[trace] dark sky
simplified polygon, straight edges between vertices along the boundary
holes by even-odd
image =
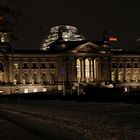
[[[91,40],[98,40],[102,39],[103,30],[107,30],[109,34],[118,36],[118,43],[119,47],[131,49],[135,49],[137,45],[136,42],[136,38],[140,37],[140,0],[134,0],[133,1],[127,0],[71,0],[15,0],[1,0],[0,3],[4,3],[15,10],[23,14],[17,22],[17,30],[19,27],[18,36],[23,43],[26,49],[32,48],[36,49],[40,48],[40,44],[45,35],[48,35],[50,28],[56,25],[63,24],[73,25],[78,28],[80,33],[84,35],[86,39]],[[19,49],[24,46],[19,45]]]

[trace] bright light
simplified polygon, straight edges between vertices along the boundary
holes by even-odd
[[[37,88],[34,88],[34,92],[33,90],[34,93],[37,92]]]
[[[128,88],[126,86],[124,89],[125,94],[127,91],[128,93]]]
[[[44,86],[43,91],[44,92],[48,91],[47,90]]]
[[[117,38],[115,37],[109,37],[109,41],[117,41]]]
[[[28,88],[24,89],[24,93],[28,93],[28,89],[26,89]]]

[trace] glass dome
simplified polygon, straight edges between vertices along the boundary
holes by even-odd
[[[43,42],[41,46],[41,50],[47,50],[49,49],[49,45],[55,41],[58,40],[58,39],[60,35],[61,32],[61,34],[62,40],[65,41],[80,41],[85,40],[84,36],[82,35],[77,34],[77,28],[73,26],[67,25],[59,25],[61,26],[56,26],[50,29],[50,34],[48,36]]]

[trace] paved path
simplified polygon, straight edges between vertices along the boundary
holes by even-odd
[[[47,124],[45,120],[41,119],[37,116],[35,117],[31,117],[33,116],[25,113],[25,112],[23,113],[17,110],[13,110],[8,108],[4,108],[0,107],[0,140],[26,140],[24,139],[29,140],[87,140],[80,135],[68,129],[61,129],[61,128],[56,126],[53,124]]]
[[[21,127],[17,125],[12,122],[8,121],[10,120],[5,119],[2,117],[0,117],[0,140],[26,140],[24,139],[29,140],[41,140],[41,138]]]

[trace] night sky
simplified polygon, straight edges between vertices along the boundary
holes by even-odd
[[[137,49],[136,39],[140,36],[140,1],[138,0],[129,1],[123,0],[72,0],[68,1],[64,0],[1,0],[0,3],[4,4],[13,9],[17,11],[22,13],[17,22],[16,25],[17,34],[20,42],[16,48],[33,49],[39,49],[44,36],[47,36],[51,27],[58,25],[65,24],[74,26],[78,28],[79,32],[84,35],[87,40],[91,40],[93,41],[102,39],[102,34],[105,29],[110,35],[114,35],[118,37],[118,46],[127,49]]]

